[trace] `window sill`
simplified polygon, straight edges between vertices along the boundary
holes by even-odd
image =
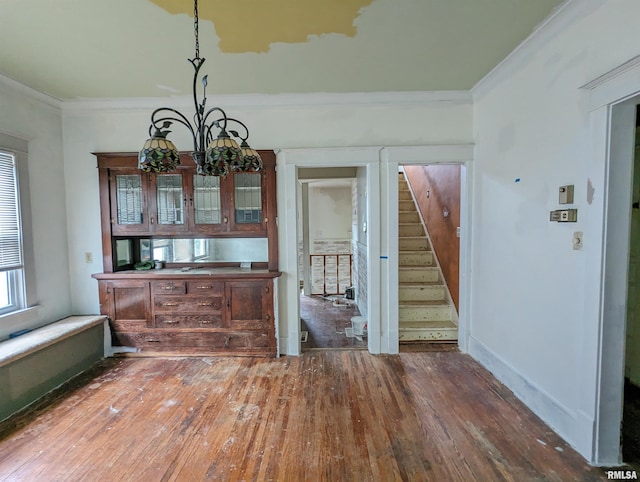
[[[0,316],[0,341],[8,338],[10,334],[25,329],[34,329],[38,327],[38,317],[37,313],[40,306],[36,305],[31,307],[5,314]]]

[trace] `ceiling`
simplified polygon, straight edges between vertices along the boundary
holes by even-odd
[[[208,93],[218,94],[469,90],[534,30],[564,0],[199,0],[200,56],[207,59],[201,71],[209,75]],[[0,74],[61,100],[182,96],[191,94],[193,69],[187,58],[194,58],[193,5],[191,0],[4,0],[0,1]]]

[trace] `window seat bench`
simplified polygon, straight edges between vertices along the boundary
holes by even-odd
[[[34,402],[50,391],[89,368],[108,354],[110,341],[107,317],[100,315],[89,315],[85,316],[71,316],[49,324],[14,338],[0,342],[0,418],[0,422]]]

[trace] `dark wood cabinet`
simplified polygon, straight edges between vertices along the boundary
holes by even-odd
[[[100,180],[101,190],[103,226],[109,224],[109,230],[112,236],[154,236],[161,235],[172,236],[181,234],[268,237],[275,237],[275,157],[272,151],[259,151],[264,161],[264,168],[261,172],[231,173],[225,178],[197,175],[194,163],[188,155],[181,156],[181,165],[176,172],[159,174],[145,173],[137,169],[137,154],[98,154],[98,166],[101,171]]]
[[[145,355],[228,355],[273,356],[277,354],[274,319],[273,279],[280,274],[266,271],[230,274],[228,269],[225,274],[187,274],[183,275],[151,272],[146,274],[136,273],[93,275],[98,279],[102,311],[111,319],[116,345],[134,347],[138,353]]]
[[[110,279],[99,282],[99,294],[101,310],[101,314],[106,314],[114,324],[113,328],[117,331],[122,330],[135,330],[147,328],[152,326],[149,283],[143,280],[129,279]]]
[[[277,246],[275,156],[272,151],[259,151],[265,167],[261,172],[231,173],[225,178],[198,175],[190,155],[181,155],[181,164],[175,172],[158,174],[145,173],[137,169],[137,153],[98,153],[104,272],[93,276],[98,280],[101,312],[109,317],[115,345],[132,347],[141,355],[226,355],[275,356],[277,352],[274,313],[274,285],[279,274]],[[141,271],[133,269],[141,261],[151,260],[172,250],[172,260],[165,269]],[[250,270],[241,265],[248,252],[257,253]],[[228,259],[215,257],[223,250]],[[191,257],[182,258],[182,253],[189,250]]]

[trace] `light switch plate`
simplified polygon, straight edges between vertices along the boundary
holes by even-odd
[[[572,204],[574,201],[574,185],[566,185],[559,188],[559,204]]]

